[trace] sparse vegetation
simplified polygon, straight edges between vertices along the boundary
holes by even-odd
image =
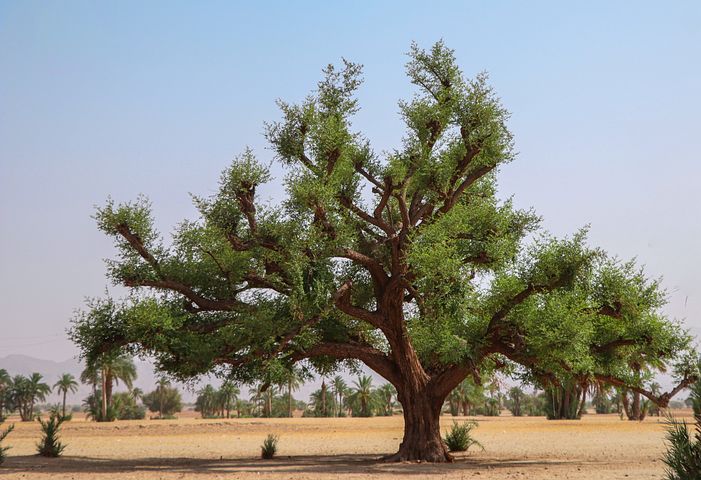
[[[62,453],[66,446],[60,442],[60,429],[64,419],[59,415],[52,412],[48,420],[43,420],[39,417],[38,420],[41,425],[42,435],[41,441],[37,445],[37,451],[39,455],[46,457],[59,457]]]
[[[277,446],[279,438],[277,435],[272,434],[268,434],[261,447],[261,457],[264,459],[273,459],[277,452]]]
[[[0,430],[0,465],[3,464],[6,457],[6,453],[11,447],[3,445],[3,442],[8,435],[13,431],[15,425],[10,425],[3,430]],[[4,424],[4,419],[0,418],[0,425]]]
[[[461,452],[468,451],[472,446],[477,446],[483,449],[483,447],[477,440],[472,437],[472,430],[476,428],[478,425],[476,421],[467,421],[459,423],[454,421],[444,440],[450,452]]]

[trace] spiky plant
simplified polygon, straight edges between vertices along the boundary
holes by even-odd
[[[667,416],[668,423],[666,438],[668,445],[663,461],[667,466],[666,470],[667,480],[701,480],[701,408],[701,381],[697,381],[692,385],[690,397],[694,408],[694,419],[695,423],[693,437],[685,420],[677,420],[672,415]]]
[[[37,445],[37,450],[39,455],[47,457],[59,457],[62,453],[66,446],[59,441],[60,431],[60,427],[65,420],[61,416],[56,414],[56,412],[52,412],[48,420],[45,421],[40,418],[37,420],[40,422],[43,436],[41,440]]]
[[[277,452],[277,445],[279,438],[277,435],[272,434],[268,434],[261,447],[261,457],[264,459],[273,459]]]
[[[466,451],[473,446],[478,446],[484,450],[484,447],[475,439],[471,436],[471,431],[479,425],[476,421],[468,421],[460,423],[454,421],[451,428],[444,439],[444,440],[450,452],[462,452]]]
[[[12,432],[14,428],[14,424],[13,424],[3,431],[0,431],[0,465],[3,463],[6,457],[6,451],[11,447],[3,446],[2,445],[3,440],[8,436],[10,432]],[[0,424],[2,424],[5,420],[0,418]]]

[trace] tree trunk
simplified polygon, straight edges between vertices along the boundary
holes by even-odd
[[[67,390],[64,390],[63,394],[62,409],[62,415],[64,419],[66,416],[66,400]],[[2,413],[0,410],[0,417]]]
[[[444,462],[450,462],[454,459],[449,453],[441,437],[439,422],[441,409],[444,399],[437,399],[431,396],[427,389],[423,389],[423,391],[399,394],[398,398],[402,405],[404,418],[404,436],[397,453],[386,458],[385,461],[410,461],[433,462],[439,463]]]
[[[577,418],[581,418],[582,413],[583,414],[585,406],[586,406],[586,389],[583,389],[581,393],[581,399],[577,412]]]
[[[640,393],[634,391],[633,396],[632,412],[633,418],[630,420],[640,420],[641,408],[641,402]]]
[[[107,421],[107,394],[106,387],[107,383],[105,374],[103,369],[101,378],[102,382],[101,397],[101,421]]]
[[[288,380],[288,414],[289,418],[293,418],[293,408],[292,387],[292,382],[291,378],[289,379]]]

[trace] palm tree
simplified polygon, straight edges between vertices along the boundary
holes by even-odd
[[[264,400],[264,393],[262,389],[262,385],[259,384],[249,389],[249,394],[250,400],[253,404],[254,408],[254,411],[258,411],[261,416],[263,416],[263,409],[262,405]]]
[[[276,392],[276,387],[273,385],[268,385],[266,390],[264,392],[265,403],[264,416],[268,418],[272,417],[272,408],[273,400],[275,396]]]
[[[51,390],[50,386],[42,381],[43,377],[38,373],[34,373],[29,377],[18,375],[13,378],[10,392],[13,403],[17,405],[19,410],[22,421],[32,421],[34,418],[34,407],[37,402],[44,401]]]
[[[68,392],[75,393],[78,388],[78,383],[73,375],[69,373],[64,373],[54,385],[54,389],[55,389],[63,396],[62,401],[62,417],[66,419],[66,397]]]
[[[217,392],[212,385],[208,384],[200,390],[199,390],[196,402],[196,407],[200,412],[203,418],[211,417],[215,415],[217,408]]]
[[[335,402],[334,416],[340,416],[341,410],[343,407],[343,399],[348,387],[344,379],[340,375],[336,375],[333,379],[331,383],[331,387],[334,394],[334,404]]]
[[[301,374],[299,370],[293,367],[290,371],[286,373],[286,384],[288,396],[288,417],[292,418],[293,414],[293,399],[292,395],[293,391],[297,391],[301,386],[303,382]],[[280,387],[282,388],[282,384]]]
[[[108,409],[111,404],[111,399],[113,386],[121,381],[130,389],[133,387],[133,381],[137,378],[136,368],[132,360],[129,356],[122,354],[102,354],[89,364],[86,367],[81,374],[81,382],[92,384],[93,388],[95,394],[98,381],[101,385],[101,416],[100,421],[108,421]]]
[[[356,401],[360,408],[360,416],[367,417],[371,416],[372,388],[372,378],[366,375],[358,378],[358,380],[354,382],[354,392],[352,395],[354,400]]]
[[[159,417],[163,419],[163,409],[165,397],[167,393],[167,388],[171,387],[171,382],[165,377],[161,376],[157,381],[156,392],[159,402]]]
[[[390,417],[393,413],[393,399],[397,393],[395,387],[390,383],[385,383],[375,391],[382,403],[383,414]]]
[[[240,394],[240,391],[232,381],[226,380],[222,385],[219,391],[220,402],[222,410],[222,417],[224,409],[226,412],[226,418],[230,418],[230,412],[235,404],[239,394]]]
[[[136,401],[142,398],[143,398],[144,394],[143,390],[137,387],[135,387],[130,390],[130,395],[133,400]]]
[[[323,416],[327,416],[326,394],[327,390],[327,386],[325,382],[325,377],[322,377],[321,392],[321,408],[322,414]]]

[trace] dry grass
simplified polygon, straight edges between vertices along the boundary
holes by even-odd
[[[61,479],[89,480],[119,477],[126,479],[236,478],[315,479],[338,478],[426,478],[456,479],[469,478],[492,479],[513,478],[544,479],[559,478],[584,479],[663,478],[663,467],[660,458],[664,450],[664,421],[657,418],[651,418],[642,423],[622,421],[615,415],[587,415],[580,421],[548,421],[541,417],[505,417],[478,418],[480,425],[474,435],[485,447],[485,452],[477,451],[458,457],[458,461],[449,465],[384,464],[376,461],[379,456],[396,450],[401,437],[403,418],[272,419],[201,420],[193,417],[159,421],[124,421],[107,424],[99,424],[77,420],[64,424],[62,439],[67,445],[63,458],[44,459],[34,455],[36,442],[40,436],[38,423],[20,424],[6,442],[13,447],[0,473],[2,478]],[[269,432],[280,435],[279,457],[271,461],[260,461],[260,444]],[[447,417],[441,422],[446,429],[451,425],[451,418]]]

